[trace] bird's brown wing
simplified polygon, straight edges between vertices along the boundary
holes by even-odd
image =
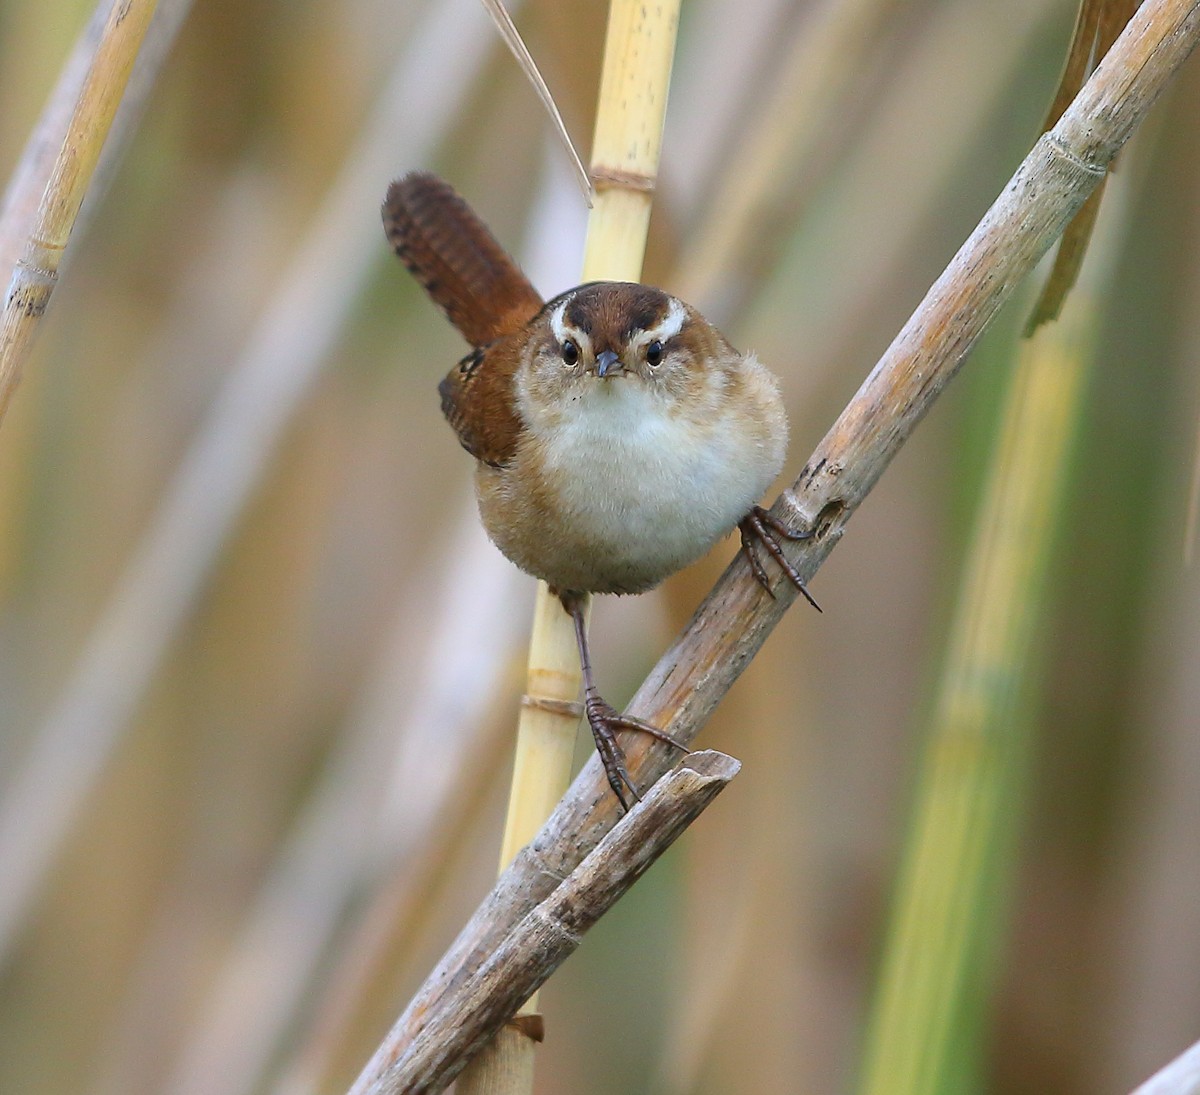
[[[387,237],[401,259],[472,347],[480,348],[523,327],[543,306],[541,296],[464,200],[445,181],[430,173],[414,172],[391,184],[381,211]]]
[[[382,211],[387,237],[404,263],[474,349],[439,384],[442,410],[464,448],[480,460],[498,467],[508,462],[514,453],[520,428],[514,405],[514,377],[519,358],[516,353],[488,352],[489,345],[521,330],[543,307],[541,296],[468,205],[449,185],[435,175],[417,172],[397,180],[389,188]]]
[[[438,386],[443,412],[463,447],[479,460],[496,467],[505,466],[514,455],[521,426],[515,407],[515,373],[519,357],[515,354],[496,355],[483,347],[469,354],[445,376]]]

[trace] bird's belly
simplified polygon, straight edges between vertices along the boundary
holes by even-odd
[[[560,495],[572,556],[585,563],[597,591],[636,591],[647,588],[706,553],[718,539],[729,532],[754,502],[755,492],[744,478],[700,460],[685,468],[672,460],[631,468],[613,467],[604,475],[601,467],[574,470]]]
[[[670,574],[702,556],[748,512],[777,473],[782,462],[782,449],[720,422],[701,430],[652,419],[632,429],[614,431],[605,437],[565,432],[552,443],[532,447],[525,464],[500,472],[484,469],[479,480],[481,513],[492,539],[518,566],[559,588],[612,593],[637,593],[653,587]]]

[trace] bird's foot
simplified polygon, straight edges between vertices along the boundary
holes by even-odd
[[[624,791],[631,793],[633,799],[640,801],[641,796],[628,771],[625,754],[616,738],[616,730],[634,730],[646,733],[686,753],[692,752],[689,748],[665,732],[642,720],[620,714],[593,689],[585,691],[585,711],[607,779],[625,813],[631,808]]]
[[[774,559],[797,590],[820,613],[821,608],[809,592],[800,574],[783,552],[779,537],[795,541],[807,540],[814,535],[814,531],[798,532],[790,529],[778,518],[763,507],[756,505],[738,524],[741,540],[741,551],[745,554],[756,580],[771,596],[775,596],[764,566],[755,549],[755,543],[761,543],[769,555]]]

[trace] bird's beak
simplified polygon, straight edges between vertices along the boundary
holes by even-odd
[[[616,353],[610,350],[604,350],[597,355],[596,362],[596,372],[601,379],[613,374],[618,374],[624,371],[624,367]]]

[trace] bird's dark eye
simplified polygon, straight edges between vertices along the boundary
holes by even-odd
[[[652,367],[656,367],[661,364],[663,357],[663,347],[661,341],[655,340],[648,345],[646,349],[646,361]]]
[[[571,367],[577,363],[579,358],[579,349],[575,342],[571,339],[567,339],[562,343],[561,350],[562,360],[566,366]]]

